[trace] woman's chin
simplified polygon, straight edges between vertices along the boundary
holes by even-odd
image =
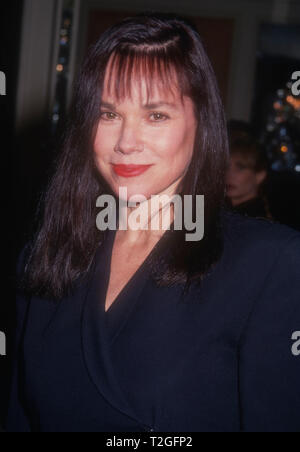
[[[123,185],[125,186],[120,186],[115,189],[114,191],[119,200],[123,202],[128,202],[129,200],[133,202],[143,202],[148,199],[151,198],[151,192],[136,188],[136,189]]]

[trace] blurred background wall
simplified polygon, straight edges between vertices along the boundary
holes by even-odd
[[[9,374],[8,360],[11,345],[10,332],[13,328],[14,304],[10,294],[14,281],[15,258],[33,230],[36,208],[51,173],[51,166],[57,152],[56,142],[58,132],[64,125],[72,93],[73,82],[89,45],[94,42],[102,31],[122,18],[135,13],[150,10],[182,14],[192,19],[199,29],[216,72],[228,120],[246,121],[255,135],[266,148],[272,168],[269,193],[271,205],[276,219],[300,230],[299,207],[300,148],[300,113],[299,96],[291,96],[291,77],[293,72],[300,71],[300,0],[127,0],[37,0],[1,1],[1,71],[5,72],[7,79],[7,96],[1,96],[1,134],[7,136],[3,150],[9,161],[12,184],[3,188],[13,222],[6,240],[11,250],[8,269],[9,296],[0,302],[0,331],[6,331],[8,338],[7,358],[0,357],[2,379]],[[0,392],[8,392],[4,383],[0,387]],[[6,394],[2,394],[3,408]]]

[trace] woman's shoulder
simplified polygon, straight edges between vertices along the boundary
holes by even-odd
[[[224,239],[224,249],[223,258],[220,263],[223,268],[230,268],[232,272],[242,278],[246,274],[248,283],[262,279],[265,280],[271,274],[281,273],[282,278],[288,274],[290,279],[299,279],[300,255],[300,234],[297,230],[270,220],[246,217],[239,214],[226,211],[223,211],[222,219]]]
[[[240,248],[254,248],[258,250],[261,249],[262,252],[267,250],[276,252],[279,248],[289,246],[289,243],[296,245],[295,252],[300,252],[300,232],[288,226],[279,223],[275,221],[263,218],[255,218],[246,216],[224,209],[222,212],[222,224],[225,242],[229,242],[236,245]]]
[[[223,217],[225,234],[225,254],[222,269],[227,268],[236,280],[241,291],[237,296],[244,301],[250,293],[251,307],[247,322],[247,332],[245,336],[247,344],[252,347],[250,352],[255,357],[258,350],[262,343],[267,346],[267,337],[274,336],[274,343],[280,344],[285,347],[284,353],[291,357],[289,346],[292,332],[299,329],[300,301],[300,279],[299,275],[300,261],[300,233],[294,229],[269,220],[250,218],[229,212]]]

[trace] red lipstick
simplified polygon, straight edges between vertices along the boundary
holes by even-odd
[[[134,177],[144,173],[147,169],[148,169],[153,165],[129,165],[113,164],[113,168],[115,173],[119,176],[124,177]]]

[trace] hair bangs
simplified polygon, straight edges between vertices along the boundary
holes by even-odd
[[[109,95],[115,96],[118,102],[126,97],[132,98],[132,86],[137,84],[141,94],[145,89],[147,101],[153,96],[156,89],[161,94],[171,93],[174,97],[178,91],[182,100],[185,95],[190,97],[191,93],[190,86],[184,66],[181,59],[169,53],[164,47],[160,49],[156,47],[138,46],[134,46],[126,49],[119,49],[112,54],[107,64],[104,82],[106,84]]]

